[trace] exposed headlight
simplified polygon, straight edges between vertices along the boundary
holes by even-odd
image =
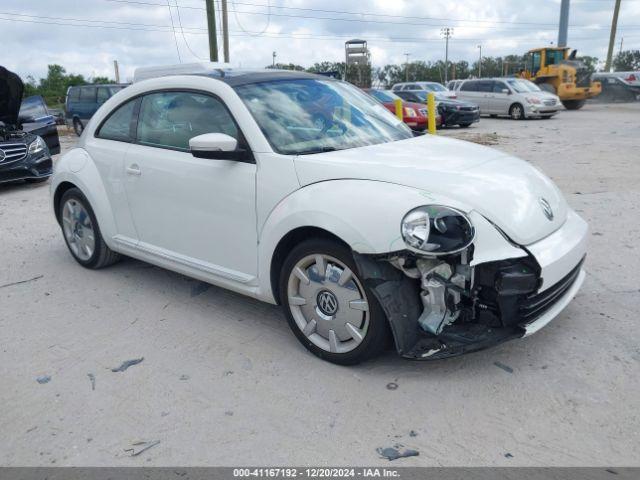
[[[41,152],[47,148],[46,144],[42,138],[38,136],[29,146],[28,151],[29,154],[35,154]]]
[[[541,100],[535,97],[529,97],[531,98],[526,98],[526,101],[530,104],[541,104]]]
[[[417,207],[407,213],[402,221],[401,228],[402,237],[409,248],[433,255],[439,255],[455,253],[466,249],[473,241],[475,233],[473,226],[464,213],[450,207],[435,205]]]
[[[405,107],[405,115],[410,118],[414,118],[417,117],[417,113],[416,113],[415,109],[409,107]]]

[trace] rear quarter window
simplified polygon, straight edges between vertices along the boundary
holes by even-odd
[[[75,87],[73,87],[69,89],[67,99],[69,101],[77,102],[79,100],[80,96],[80,89]]]

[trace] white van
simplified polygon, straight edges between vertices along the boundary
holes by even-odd
[[[528,80],[515,78],[482,79],[466,80],[459,86],[456,92],[458,99],[472,102],[478,104],[481,114],[494,116],[507,115],[514,119],[520,119],[536,117],[543,118],[549,118],[556,114],[562,107],[559,97],[551,93],[543,91],[536,85]]]

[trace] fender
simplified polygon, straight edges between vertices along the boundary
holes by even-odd
[[[297,190],[282,200],[273,210],[261,228],[259,242],[259,263],[258,267],[261,299],[274,303],[270,281],[271,262],[277,245],[286,234],[300,227],[315,227],[323,229],[337,236],[350,246],[354,252],[362,254],[380,254],[406,249],[400,231],[402,219],[407,212],[416,207],[429,204],[441,204],[454,207],[465,212],[471,211],[468,206],[428,191],[391,183],[377,181],[344,179],[346,180],[332,180],[315,183]]]
[[[60,184],[64,182],[72,183],[81,190],[88,200],[94,212],[105,242],[109,248],[116,250],[111,239],[117,234],[115,219],[111,211],[108,197],[100,175],[95,165],[86,151],[81,148],[74,148],[63,156],[57,163],[55,167],[55,173],[52,177],[50,193],[51,197],[51,204],[55,211],[54,198]]]

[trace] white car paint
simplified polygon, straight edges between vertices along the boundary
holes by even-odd
[[[484,146],[433,136],[424,136],[390,143],[302,156],[276,154],[245,105],[228,83],[206,76],[177,75],[140,81],[113,96],[95,113],[76,147],[60,159],[51,182],[52,198],[63,181],[74,184],[84,193],[95,212],[104,240],[112,250],[275,304],[271,279],[271,262],[279,241],[297,228],[312,226],[331,232],[360,254],[382,254],[407,249],[400,234],[400,223],[407,212],[421,205],[446,205],[466,213],[475,227],[473,266],[492,261],[526,256],[530,251],[540,264],[544,287],[552,285],[569,272],[586,253],[587,224],[569,208],[557,187],[543,174],[525,162]],[[246,138],[256,163],[196,158],[189,153],[95,138],[95,130],[114,108],[145,92],[163,89],[192,89],[217,95],[225,104]],[[550,204],[555,216],[546,218],[539,202],[542,197]]]

